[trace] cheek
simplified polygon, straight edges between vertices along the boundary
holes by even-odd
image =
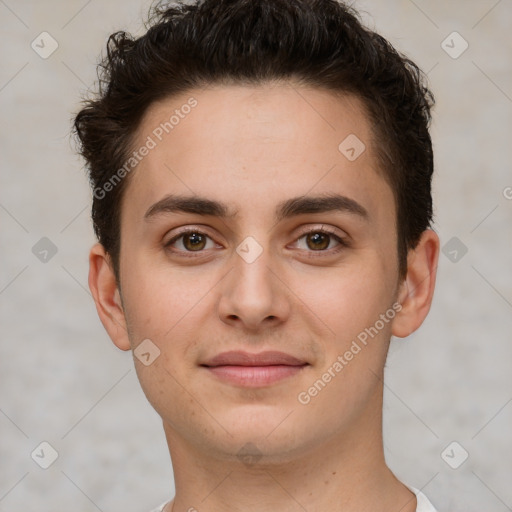
[[[153,340],[162,351],[175,351],[180,349],[180,341],[185,339],[194,340],[195,337],[187,332],[192,326],[198,326],[197,317],[201,312],[203,301],[208,301],[208,293],[214,289],[216,281],[211,271],[201,271],[196,268],[172,268],[168,265],[155,264],[150,258],[132,256],[125,264],[131,271],[122,277],[123,300],[129,331],[130,339],[134,345],[147,338]]]
[[[302,275],[291,287],[296,290],[301,290],[297,294],[306,307],[323,322],[326,329],[330,334],[343,339],[355,335],[362,329],[375,322],[379,317],[391,305],[393,294],[393,289],[386,275],[390,276],[376,257],[368,258],[360,257],[360,263],[343,267],[325,269],[321,272],[312,272],[307,275]]]
[[[140,385],[148,400],[158,412],[166,417],[170,423],[182,421],[184,413],[192,406],[187,403],[191,398],[183,389],[195,360],[189,353],[199,342],[197,329],[201,322],[198,316],[201,310],[201,300],[212,286],[200,279],[191,286],[191,278],[179,271],[159,270],[133,260],[129,262],[131,273],[123,278],[123,297],[130,341],[134,349],[134,362]],[[136,347],[147,338],[157,347],[155,359],[145,366],[143,359],[138,359]]]
[[[392,289],[379,272],[379,265],[362,267],[355,271],[331,274],[304,287],[304,300],[321,320],[319,324],[326,328],[324,333],[319,333],[317,340],[321,345],[322,357],[312,377],[304,382],[297,399],[305,418],[322,416],[325,420],[324,425],[336,429],[342,424],[348,425],[366,406],[378,390],[383,367],[386,358],[391,329],[391,321],[394,316]],[[386,320],[380,320],[382,314]],[[312,429],[317,427],[312,423]]]
[[[384,271],[384,264],[375,254],[370,252],[360,259],[360,264],[331,270],[322,277],[316,276],[315,280],[304,280],[302,299],[322,321],[317,323],[324,330],[318,334],[317,340],[321,347],[322,356],[312,380],[302,389],[304,393],[303,397],[314,409],[330,415],[334,425],[343,420],[337,415],[359,410],[374,391],[379,381],[376,375],[381,375],[385,362],[391,331],[391,321],[396,311],[392,310],[393,297],[392,274]],[[334,403],[336,407],[330,407]]]

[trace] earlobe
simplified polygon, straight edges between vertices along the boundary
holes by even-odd
[[[434,291],[440,244],[438,235],[432,229],[427,229],[423,233],[415,249],[409,251],[407,274],[399,289],[398,300],[403,307],[393,321],[392,334],[397,337],[406,337],[418,329],[428,314],[432,301]]]
[[[102,245],[98,243],[91,248],[89,259],[89,287],[93,296],[98,314],[104,327],[115,345],[122,350],[130,350],[130,345],[126,325],[126,321],[121,299],[116,280],[109,256]]]

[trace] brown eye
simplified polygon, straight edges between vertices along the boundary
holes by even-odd
[[[193,232],[183,235],[183,244],[186,249],[192,251],[196,251],[204,249],[206,242],[206,237],[200,233]]]
[[[174,237],[168,242],[164,246],[175,253],[199,253],[206,249],[210,249],[215,246],[213,240],[206,234],[197,230],[187,230],[182,232]]]
[[[313,253],[318,253],[317,256],[329,255],[333,255],[350,246],[345,238],[330,231],[325,228],[317,228],[304,233],[303,235],[299,237],[295,243],[298,248],[307,252],[313,257]]]
[[[306,242],[309,249],[316,250],[324,250],[328,248],[330,241],[331,235],[321,232],[313,232],[306,235]]]

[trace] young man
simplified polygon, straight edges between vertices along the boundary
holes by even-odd
[[[157,10],[147,34],[135,40],[123,32],[110,36],[99,95],[78,114],[75,124],[93,187],[93,221],[99,242],[91,249],[89,283],[102,322],[117,348],[133,351],[137,375],[149,401],[162,418],[175,475],[175,498],[156,509],[163,512],[328,511],[426,512],[435,510],[423,494],[399,481],[385,463],[382,439],[383,371],[391,335],[404,338],[417,329],[427,315],[432,300],[439,247],[438,237],[429,227],[432,215],[431,184],[433,157],[428,127],[433,99],[417,67],[380,36],[362,27],[354,10],[334,0],[207,0]]]

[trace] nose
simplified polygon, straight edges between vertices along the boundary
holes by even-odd
[[[239,326],[249,331],[256,331],[276,326],[286,321],[290,312],[290,297],[291,293],[283,281],[281,273],[274,263],[268,249],[264,249],[260,256],[254,261],[250,262],[238,255],[234,255],[234,267],[223,281],[220,300],[218,304],[218,314],[222,321],[233,326]]]

